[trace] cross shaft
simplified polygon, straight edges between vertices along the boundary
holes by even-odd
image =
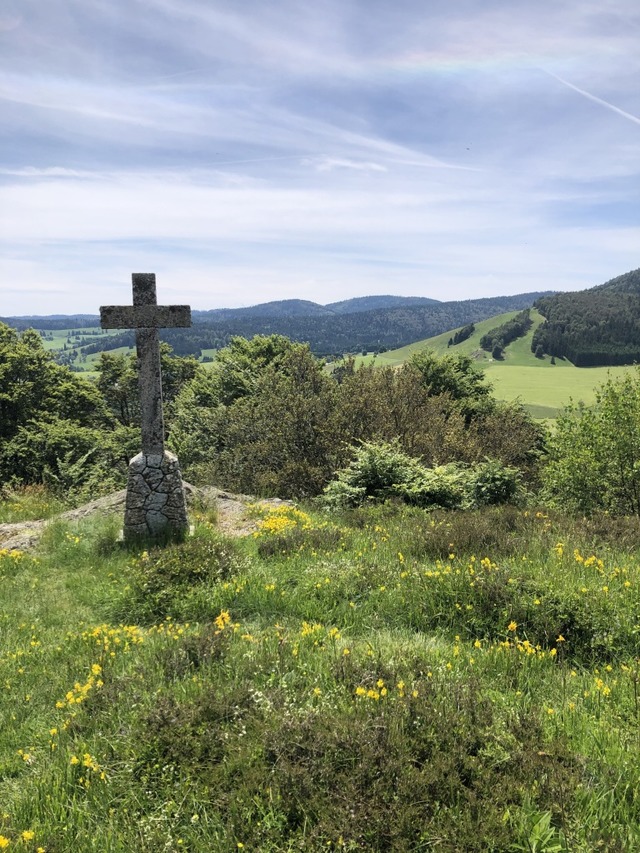
[[[164,427],[162,405],[162,390],[158,328],[191,326],[190,306],[157,306],[155,274],[135,273],[132,276],[133,306],[104,306],[100,308],[101,328],[134,328],[136,332],[136,342],[139,367],[139,382],[142,426],[142,454],[164,454]]]

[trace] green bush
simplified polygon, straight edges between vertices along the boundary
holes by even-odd
[[[536,709],[506,715],[471,682],[433,685],[425,680],[417,685],[416,695],[389,702],[383,711],[372,699],[353,699],[350,714],[330,707],[292,714],[280,687],[269,687],[257,692],[247,680],[219,689],[212,687],[193,699],[179,703],[171,697],[161,697],[137,733],[141,745],[134,775],[152,788],[161,774],[193,772],[213,809],[225,815],[229,836],[244,839],[243,846],[259,850],[309,850],[327,849],[327,839],[340,839],[339,847],[347,850],[400,851],[426,849],[436,844],[447,850],[508,850],[515,836],[507,812],[524,816],[532,807],[548,812],[556,825],[563,821],[560,804],[581,781],[581,768],[560,738],[545,738]],[[357,686],[367,683],[367,674],[349,670],[338,674],[352,697]],[[400,676],[392,672],[392,686]]]
[[[383,501],[398,494],[397,489],[399,484],[407,484],[413,482],[424,470],[418,461],[410,457],[401,450],[397,442],[389,443],[366,442],[355,451],[355,458],[347,467],[338,473],[338,479],[330,484],[325,490],[324,502],[327,506],[344,507],[360,505],[368,500]]]
[[[437,507],[450,509],[471,508],[517,501],[521,492],[519,471],[492,460],[474,464],[452,463],[427,469],[416,459],[405,454],[396,443],[378,443],[368,442],[358,448],[352,461],[324,491],[324,504],[334,508],[355,507],[367,502],[380,502],[390,498],[398,498],[407,503],[426,508]]]
[[[572,404],[557,420],[554,432],[550,439],[547,463],[543,473],[547,497],[557,505],[576,512],[588,514],[604,510],[614,515],[640,515],[640,379],[640,369],[630,373],[621,378],[607,381],[596,393],[596,403],[592,408]]]

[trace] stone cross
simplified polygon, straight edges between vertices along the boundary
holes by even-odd
[[[159,339],[158,329],[169,327],[189,327],[191,323],[190,306],[157,306],[155,274],[134,273],[132,277],[133,291],[133,306],[104,306],[100,308],[101,328],[135,328],[139,371],[139,381],[142,433],[142,453],[132,459],[129,466],[124,528],[124,540],[149,539],[167,540],[184,537],[188,531],[185,496],[177,457],[165,450]]]

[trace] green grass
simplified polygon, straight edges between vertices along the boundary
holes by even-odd
[[[476,324],[475,332],[469,339],[454,347],[448,347],[448,342],[455,330],[391,351],[378,355],[374,363],[380,366],[400,366],[414,354],[425,348],[433,349],[437,354],[456,353],[470,355],[485,372],[494,389],[495,396],[506,401],[519,400],[535,418],[552,419],[572,400],[590,405],[595,401],[595,390],[609,378],[619,378],[634,367],[616,367],[576,368],[569,361],[557,359],[555,364],[551,364],[550,358],[536,359],[531,350],[531,341],[535,330],[544,318],[533,308],[530,315],[535,322],[527,334],[506,347],[504,360],[494,361],[489,353],[481,350],[479,343],[482,336],[491,329],[514,317],[519,312],[509,312]],[[358,359],[364,363],[373,361],[372,357]]]
[[[13,488],[5,487],[0,492],[0,523],[14,523],[48,518],[64,510],[64,502],[45,487],[40,485],[32,485]]]
[[[84,345],[94,343],[97,336],[111,336],[119,333],[119,330],[103,330],[99,327],[91,327],[87,328],[59,330],[41,330],[46,337],[41,338],[44,349],[50,352],[61,352],[66,344],[68,352],[75,351],[82,355]],[[75,367],[81,368],[82,372],[96,376],[96,366],[100,357],[100,353],[87,354],[85,362],[80,361],[79,356],[74,363]],[[120,347],[108,350],[110,354],[131,353],[130,347]],[[70,335],[73,330],[78,335]],[[69,336],[71,341],[67,343]]]
[[[161,551],[130,553],[116,545],[117,522],[88,521],[77,527],[53,523],[37,556],[0,553],[0,836],[18,851],[190,851],[449,850],[631,850],[640,848],[640,789],[637,596],[640,574],[636,552],[637,520],[578,521],[508,507],[473,513],[430,514],[389,505],[331,517],[284,508],[266,514],[259,535],[236,543],[219,538],[208,516],[198,516],[194,539]]]

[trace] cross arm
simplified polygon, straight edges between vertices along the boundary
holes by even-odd
[[[143,305],[139,306],[100,306],[100,324],[102,328],[111,329],[191,327],[191,311],[190,306],[182,305],[172,306]]]

